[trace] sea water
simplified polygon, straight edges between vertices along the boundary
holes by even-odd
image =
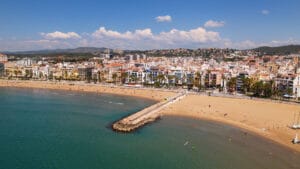
[[[132,133],[118,133],[111,130],[111,123],[155,103],[154,101],[140,98],[124,96],[67,91],[15,88],[0,88],[0,169],[270,169],[279,169],[300,168],[300,158],[299,154],[267,140],[237,128],[222,124],[179,117],[165,117]]]

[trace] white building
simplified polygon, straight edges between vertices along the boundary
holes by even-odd
[[[293,81],[293,92],[294,96],[298,98],[299,96],[300,98],[300,75],[298,74]]]
[[[0,52],[0,62],[7,62],[8,60],[7,55],[1,54]]]
[[[19,60],[16,62],[18,66],[26,66],[24,67],[30,66],[34,63],[32,59],[28,58],[24,58],[20,60]]]
[[[5,65],[2,63],[0,63],[0,77],[3,76],[4,76],[5,69]]]

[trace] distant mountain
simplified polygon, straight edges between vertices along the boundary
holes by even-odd
[[[51,56],[58,55],[64,55],[77,56],[78,54],[82,55],[93,55],[101,53],[106,52],[108,48],[104,48],[104,47],[100,48],[94,47],[77,47],[79,48],[69,49],[61,49],[47,50],[31,51],[11,52],[0,52],[9,55],[26,56],[30,55],[33,56],[41,55],[39,56],[48,55],[53,55]],[[262,53],[260,54],[275,55],[279,55],[296,54],[300,54],[300,45],[290,45],[286,46],[272,47],[264,46],[253,49],[249,49]],[[145,52],[149,52],[149,50],[122,50],[126,53],[128,53],[135,52],[133,53]],[[162,49],[160,50],[156,50],[156,52],[164,51],[164,55],[166,55],[164,50]],[[113,50],[109,49],[112,54]],[[190,52],[192,51],[194,50],[190,50]]]
[[[2,53],[9,54],[27,55],[35,55],[56,54],[74,54],[81,53],[79,54],[92,53],[99,53],[104,52],[108,49],[107,48],[103,48],[89,47],[77,47],[79,48],[71,49],[60,49],[48,50],[30,51],[11,52],[4,52]],[[112,51],[111,49],[108,50]]]
[[[271,47],[265,46],[253,49],[254,50],[258,52],[261,52],[262,54],[275,55],[279,55],[296,54],[300,54],[300,45],[289,45],[287,46]]]

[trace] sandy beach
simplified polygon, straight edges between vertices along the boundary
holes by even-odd
[[[300,145],[295,145],[290,142],[294,138],[296,131],[289,128],[288,125],[292,124],[294,118],[294,114],[299,112],[299,105],[294,104],[276,103],[271,101],[255,100],[239,99],[197,95],[189,94],[186,97],[164,109],[160,113],[163,115],[182,116],[207,120],[211,120],[228,124],[245,129],[272,140],[280,144],[300,152]],[[144,89],[120,87],[112,87],[97,85],[91,85],[81,84],[71,85],[67,83],[60,83],[32,81],[12,81],[0,80],[0,87],[15,87],[36,88],[53,89],[79,91],[115,94],[141,97],[161,101],[176,94],[175,92],[171,92],[153,89]]]
[[[294,145],[291,141],[295,136],[296,131],[287,127],[292,124],[294,117],[294,113],[298,113],[300,109],[299,105],[281,103],[277,103],[270,101],[263,101],[242,99],[226,98],[208,96],[194,95],[188,95],[183,99],[162,111],[162,114],[169,115],[182,116],[216,121],[225,123],[245,129],[260,135],[292,149],[300,152],[300,145]]]
[[[102,85],[86,84],[82,83],[78,84],[74,84],[71,82],[66,83],[58,82],[33,81],[22,81],[4,80],[0,80],[0,87],[18,87],[31,88],[50,89],[67,90],[74,91],[91,92],[112,94],[140,97],[154,100],[159,101],[161,101],[176,94],[175,92],[158,90],[154,89],[147,89],[147,90],[140,88],[123,87],[107,86]]]

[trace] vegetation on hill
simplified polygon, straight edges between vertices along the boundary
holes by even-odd
[[[300,45],[290,45],[286,46],[272,47],[266,47],[268,46],[261,47],[254,49],[256,51],[262,53],[260,54],[275,55],[283,55],[296,54],[300,54]]]

